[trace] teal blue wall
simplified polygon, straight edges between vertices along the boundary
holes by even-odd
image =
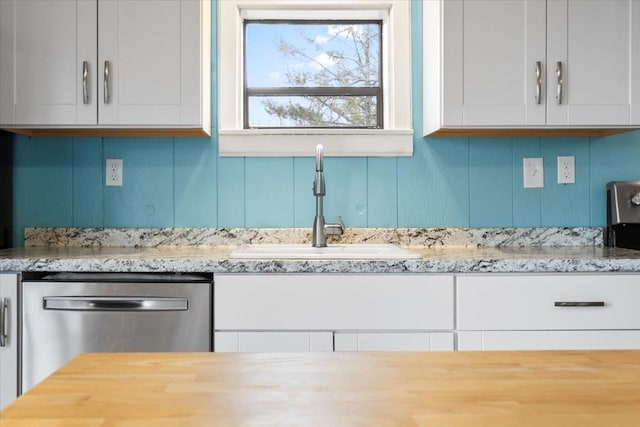
[[[421,1],[412,1],[412,20],[414,153],[413,157],[389,158],[328,158],[325,163],[327,191],[325,214],[329,221],[341,214],[348,227],[604,226],[605,222],[605,183],[611,180],[640,180],[640,131],[604,138],[460,138],[434,139],[421,137],[422,121],[422,64]],[[314,168],[311,158],[218,158],[217,139],[165,138],[136,139],[86,138],[32,139],[20,136],[15,138],[14,181],[14,244],[21,245],[24,226],[91,227],[311,227],[314,204],[311,190]],[[544,156],[545,184],[544,189],[524,189],[522,179],[522,157]],[[576,159],[576,185],[555,185],[555,158],[559,155],[573,155]],[[124,186],[104,187],[105,158],[122,158],[124,162]],[[213,126],[217,125],[214,91]]]

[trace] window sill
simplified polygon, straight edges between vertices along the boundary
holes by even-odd
[[[219,148],[220,156],[237,157],[251,156],[264,157],[291,157],[314,156],[317,144],[322,144],[326,155],[331,156],[365,156],[380,157],[413,156],[413,130],[343,129],[253,129],[249,130],[219,130]]]

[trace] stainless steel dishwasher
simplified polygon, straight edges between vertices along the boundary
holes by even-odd
[[[24,273],[21,290],[22,299],[21,391],[25,392],[80,352],[207,352],[212,350],[212,275],[136,273],[60,273],[50,274]]]

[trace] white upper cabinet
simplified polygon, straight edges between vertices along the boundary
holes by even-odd
[[[434,1],[425,2],[425,19],[433,20],[439,16],[436,6],[441,6],[442,22],[442,124],[446,127],[473,126],[545,125],[545,107],[536,101],[536,85],[527,82],[535,82],[536,62],[544,63],[545,51],[545,3],[538,1],[446,1],[442,6]],[[425,66],[432,66],[430,57],[431,47],[425,43]],[[425,33],[435,31],[437,27],[433,23],[425,22]],[[431,98],[431,92],[424,94],[428,103],[435,102],[436,98]],[[439,126],[435,121],[431,126]]]
[[[0,3],[0,123],[7,126],[24,125],[88,125],[96,123],[96,76],[87,74],[86,81],[87,102],[83,103],[83,62],[90,72],[97,73],[96,64],[97,29],[95,1],[62,0],[58,1],[2,1]]]
[[[518,130],[534,129],[533,133],[561,129],[592,129],[585,134],[609,133],[614,128],[622,129],[640,126],[640,114],[632,108],[640,109],[640,3],[632,0],[445,0],[429,0],[424,3],[424,134],[462,134],[480,130],[486,135],[508,130],[517,135]]]
[[[190,0],[2,0],[0,4],[0,123],[4,128],[44,129],[48,128],[95,129],[102,131],[113,129],[149,129],[170,130],[175,134],[210,134],[210,2]]]
[[[620,126],[640,124],[640,113],[632,111],[632,104],[640,110],[640,36],[640,3],[632,0],[597,0],[561,1],[547,1],[547,71],[548,75],[547,94],[547,121],[548,125],[597,126]]]

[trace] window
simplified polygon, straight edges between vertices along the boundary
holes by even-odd
[[[378,129],[383,128],[381,49],[382,45],[382,21],[276,21],[272,20],[252,21],[246,20],[244,35],[244,128],[371,128]]]
[[[235,156],[314,156],[317,143],[323,143],[327,155],[362,155],[383,156],[412,155],[413,131],[411,127],[411,88],[409,2],[405,0],[310,0],[303,1],[271,0],[226,0],[219,2],[219,114],[220,154]]]

